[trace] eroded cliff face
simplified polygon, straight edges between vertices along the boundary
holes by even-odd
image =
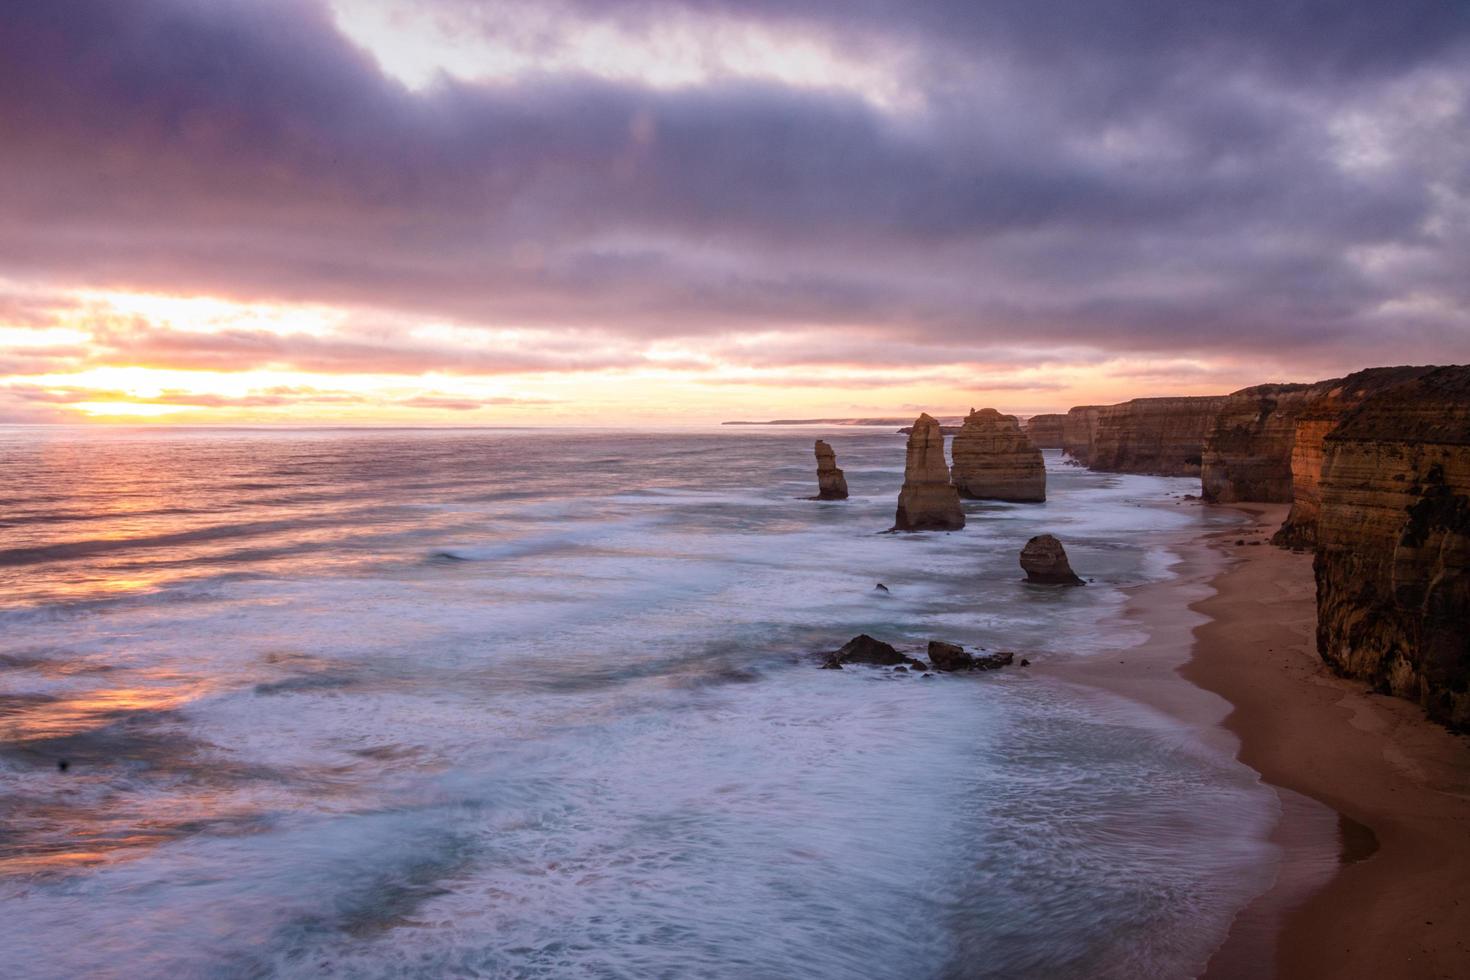
[[[951,482],[949,469],[944,456],[944,437],[939,423],[927,414],[921,414],[914,424],[906,445],[905,477],[898,500],[894,529],[906,531],[951,530],[965,527],[965,519],[958,492]]]
[[[1200,474],[1205,434],[1228,396],[1144,398],[1101,408],[1087,465],[1094,470],[1169,476],[1196,476]]]
[[[1030,417],[1025,423],[1024,431],[1032,444],[1041,449],[1054,448],[1061,449],[1064,445],[1063,431],[1067,416],[1063,414],[1041,414]]]
[[[1066,415],[1063,424],[1063,438],[1062,447],[1065,454],[1082,465],[1089,465],[1097,432],[1099,416],[1104,406],[1078,406],[1070,409]]]
[[[1017,502],[1040,502],[1045,500],[1045,469],[1041,452],[1022,431],[1016,417],[987,408],[970,413],[952,443],[952,481],[961,496],[973,499],[986,499]]]
[[[1291,509],[1282,527],[1273,538],[1273,543],[1286,547],[1310,547],[1315,544],[1320,503],[1320,480],[1324,463],[1324,440],[1348,413],[1371,397],[1423,376],[1434,368],[1426,366],[1396,366],[1370,369],[1313,385],[1297,415],[1290,462],[1292,484]]]
[[[1324,438],[1315,568],[1318,592],[1318,649],[1325,661],[1341,674],[1366,680],[1383,691],[1419,701],[1433,718],[1460,727],[1470,727],[1470,366],[1437,369],[1368,397]]]
[[[1292,452],[1297,430],[1297,419],[1316,387],[1308,384],[1266,384],[1240,390],[1228,396],[1210,424],[1204,440],[1201,464],[1202,495],[1206,500],[1223,503],[1243,501],[1288,502],[1292,499]]]

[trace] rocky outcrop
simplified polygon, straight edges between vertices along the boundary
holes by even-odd
[[[1042,449],[1054,448],[1059,449],[1064,448],[1064,427],[1067,416],[1063,414],[1041,414],[1030,417],[1026,422],[1024,429],[1027,436],[1036,447]]]
[[[946,672],[971,669],[975,659],[959,645],[942,641],[929,641],[927,648],[927,655],[935,670]]]
[[[1199,476],[1205,435],[1227,396],[1191,397],[1142,398],[1103,408],[1099,411],[1096,432],[1087,466],[1100,471],[1170,476]]]
[[[1045,500],[1045,468],[1041,452],[1022,432],[1016,417],[988,408],[977,411],[972,409],[952,444],[952,482],[962,497],[1018,502],[1040,502]]]
[[[1318,652],[1336,672],[1368,681],[1380,690],[1419,701],[1433,718],[1458,727],[1470,727],[1470,367],[1439,368],[1367,398],[1324,438],[1315,568],[1318,596]]]
[[[1434,369],[1426,366],[1399,366],[1370,369],[1313,385],[1308,399],[1297,414],[1290,463],[1292,478],[1291,509],[1282,527],[1272,539],[1273,543],[1286,547],[1310,547],[1315,544],[1320,501],[1320,480],[1324,462],[1324,443],[1327,436],[1348,413],[1373,396],[1419,378]]]
[[[1083,581],[1071,569],[1062,543],[1054,535],[1044,534],[1030,538],[1020,553],[1020,565],[1026,573],[1028,582],[1042,584],[1083,585]]]
[[[1207,501],[1224,503],[1245,501],[1266,502],[1289,502],[1292,497],[1291,459],[1299,415],[1312,396],[1316,386],[1304,384],[1267,384],[1239,390],[1228,396],[1214,418],[1204,439],[1201,466],[1202,497]]]
[[[815,440],[815,454],[817,462],[818,494],[815,499],[824,500],[845,500],[848,496],[848,490],[843,471],[836,466],[835,453],[831,446],[823,440]]]
[[[1063,450],[1066,455],[1076,462],[1084,466],[1089,465],[1097,432],[1100,413],[1104,406],[1079,406],[1070,409],[1066,415],[1063,424]]]
[[[938,422],[927,414],[920,414],[907,441],[904,482],[899,495],[894,530],[907,531],[952,530],[964,527],[965,518],[957,491],[951,482],[949,470],[944,457],[944,439]]]
[[[844,664],[862,664],[880,666],[891,666],[902,665],[926,669],[926,665],[921,661],[903,654],[891,645],[876,639],[867,634],[861,634],[849,641],[838,650],[828,654],[822,666],[827,669],[841,669]]]

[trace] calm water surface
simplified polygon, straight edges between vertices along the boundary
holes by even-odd
[[[1124,587],[1168,576],[1172,543],[1216,520],[1198,508],[1169,506],[1198,482],[1085,473],[1049,455],[1049,501],[1043,505],[966,504],[970,525],[958,534],[886,536],[901,475],[903,438],[887,430],[533,431],[0,430],[0,939],[6,977],[484,976],[633,978],[1170,977],[1196,974],[1237,908],[1270,878],[1273,798],[1245,768],[1199,744],[1188,729],[1129,701],[1024,670],[926,679],[874,670],[817,671],[809,657],[864,630],[902,644],[939,638],[1046,659],[1108,655],[1143,638],[1117,620]],[[1023,585],[1015,554],[1041,530],[1059,533],[1090,588],[1059,590]],[[813,503],[813,435],[832,441],[855,497],[846,503]]]

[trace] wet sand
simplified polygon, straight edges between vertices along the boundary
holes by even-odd
[[[1180,671],[1188,680],[1225,698],[1233,706],[1223,725],[1240,739],[1239,757],[1285,797],[1278,843],[1300,836],[1310,816],[1292,801],[1299,796],[1318,801],[1338,813],[1337,838],[1343,864],[1322,886],[1304,888],[1300,868],[1292,868],[1292,847],[1276,886],[1243,911],[1207,977],[1263,976],[1260,960],[1268,960],[1276,977],[1464,978],[1470,975],[1470,740],[1428,722],[1416,704],[1370,693],[1363,684],[1332,676],[1315,652],[1315,592],[1310,558],[1265,545],[1236,545],[1234,540],[1263,541],[1280,524],[1284,506],[1242,508],[1253,521],[1243,532],[1217,535],[1208,543],[1227,558],[1227,566],[1211,581],[1215,594],[1192,604],[1210,619],[1196,628],[1193,659]]]
[[[1470,741],[1427,721],[1417,704],[1369,693],[1363,684],[1332,676],[1315,652],[1315,587],[1309,554],[1291,554],[1266,543],[1286,513],[1284,504],[1239,507],[1244,524],[1181,545],[1173,580],[1133,590],[1122,617],[1149,630],[1149,640],[1112,661],[1087,661],[1055,667],[1057,674],[1132,697],[1190,723],[1204,741],[1236,755],[1277,792],[1281,814],[1270,840],[1281,850],[1275,883],[1240,912],[1204,974],[1211,980],[1281,978],[1470,978]]]

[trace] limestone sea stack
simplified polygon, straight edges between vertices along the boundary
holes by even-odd
[[[991,408],[971,411],[952,443],[952,482],[962,497],[1017,502],[1040,502],[1045,500],[1045,468],[1041,452],[1022,431],[1016,418]]]
[[[950,480],[950,473],[944,457],[944,439],[939,423],[925,412],[916,420],[907,440],[905,478],[899,495],[894,530],[909,531],[952,530],[964,528],[965,520],[958,493]]]
[[[1028,582],[1043,584],[1081,585],[1086,584],[1071,569],[1062,543],[1054,535],[1044,534],[1031,538],[1025,545],[1020,555],[1020,565],[1026,573]]]
[[[1044,449],[1052,448],[1061,449],[1064,445],[1063,437],[1064,427],[1067,416],[1063,414],[1038,414],[1027,419],[1024,428],[1026,435],[1037,448]]]
[[[1325,662],[1340,674],[1368,681],[1379,690],[1419,701],[1432,718],[1462,729],[1470,726],[1470,366],[1439,368],[1368,398],[1325,437],[1314,567],[1318,593],[1318,649]]]
[[[816,499],[823,500],[844,500],[848,498],[848,490],[843,471],[836,466],[835,452],[829,444],[822,440],[815,440],[815,451],[819,492]]]

